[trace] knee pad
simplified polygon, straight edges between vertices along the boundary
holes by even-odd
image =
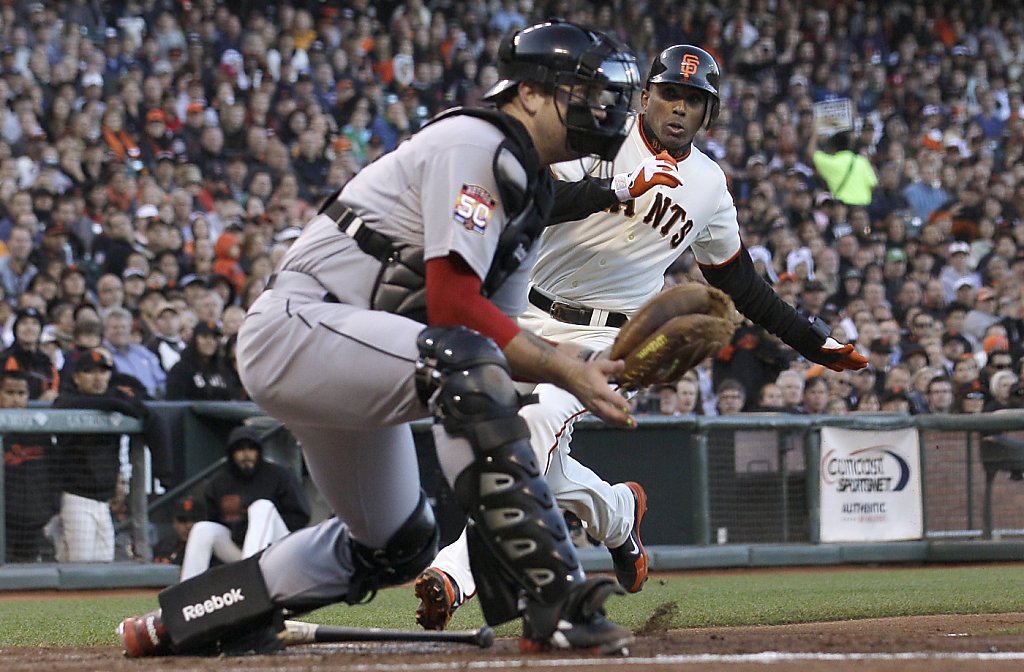
[[[432,327],[422,331],[418,339],[420,358],[417,369],[417,387],[423,400],[430,404],[435,417],[450,435],[465,437],[478,452],[506,438],[509,432],[520,438],[529,436],[528,427],[517,415],[522,403],[513,383],[505,356],[492,340],[465,327],[442,328]]]
[[[515,617],[515,596],[521,589],[539,603],[552,604],[564,598],[571,583],[583,581],[583,572],[559,510],[530,445],[528,426],[517,413],[522,405],[504,357],[493,341],[465,328],[427,328],[420,335],[422,389],[427,390],[436,418],[451,435],[465,437],[474,451],[475,461],[456,477],[453,489],[457,503],[469,514],[471,532],[468,537],[474,574],[478,576],[497,567],[501,576],[481,583],[478,577],[482,610],[492,626]]]
[[[370,548],[354,540],[349,542],[354,569],[346,601],[351,605],[372,598],[380,588],[404,583],[410,581],[426,568],[437,554],[440,531],[425,495],[421,493],[419,503],[412,514],[394,534],[383,549]]]

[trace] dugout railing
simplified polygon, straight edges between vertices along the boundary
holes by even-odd
[[[1012,439],[1024,439],[1024,410],[990,414],[917,416],[882,414],[819,416],[768,414],[687,418],[639,416],[637,430],[610,429],[594,419],[582,418],[574,431],[573,454],[610,481],[637,480],[646,485],[651,507],[644,523],[644,541],[652,551],[655,568],[860,561],[1024,558],[1024,498],[1024,482],[1016,481],[1018,461],[1024,461],[1024,440],[1016,451]],[[150,546],[158,532],[167,529],[174,500],[185,492],[195,492],[224,454],[223,442],[230,428],[242,422],[257,423],[270,439],[272,458],[302,472],[301,456],[289,434],[252,403],[190,403],[152,402],[150,408],[168,418],[175,446],[176,488],[154,488],[137,420],[93,411],[54,410],[41,406],[19,411],[0,411],[0,435],[99,432],[127,435],[124,470],[129,473],[128,516],[120,525],[130,534],[134,564],[144,565],[152,558]],[[870,545],[821,544],[817,524],[819,444],[820,429],[827,426],[872,431],[917,427],[919,434],[924,532],[921,541]],[[423,482],[441,522],[444,540],[454,539],[463,524],[434,458],[429,421],[413,423]],[[590,567],[607,567],[606,552],[582,552]],[[1000,448],[982,440],[984,436],[1009,437],[1011,442]],[[0,590],[6,585],[0,572]]]

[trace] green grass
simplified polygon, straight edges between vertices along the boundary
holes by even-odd
[[[639,629],[658,611],[667,612],[660,623],[669,627],[776,624],[924,614],[1024,612],[1024,562],[1019,566],[997,565],[949,567],[820,570],[808,571],[696,573],[681,577],[653,576],[641,594],[610,600],[608,611],[613,619],[633,629]],[[76,597],[74,593],[55,599],[4,600],[0,591],[0,646],[73,646],[114,644],[113,628],[124,616],[145,612],[157,606],[155,597],[100,596]],[[355,607],[336,605],[312,613],[307,620],[331,624],[415,629],[413,612],[417,603],[409,586],[382,591],[372,603]],[[456,613],[452,628],[473,628],[483,622],[475,600]],[[498,629],[499,637],[518,633],[518,624],[508,624]]]

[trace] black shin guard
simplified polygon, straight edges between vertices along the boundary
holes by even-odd
[[[173,649],[179,653],[198,654],[227,652],[237,654],[246,652],[247,645],[238,648],[234,643],[254,632],[263,632],[272,627],[280,612],[271,601],[258,563],[261,553],[238,562],[213,568],[193,578],[163,590],[159,596],[163,622],[171,639]]]
[[[350,546],[354,569],[346,602],[355,604],[372,598],[380,588],[401,584],[410,581],[429,565],[438,552],[439,529],[425,495],[421,493],[420,501],[415,510],[391,538],[384,549],[371,548],[352,540]]]
[[[518,415],[520,401],[502,353],[492,341],[465,328],[429,328],[422,332],[419,341],[422,363],[420,381],[447,433],[465,438],[473,448],[476,460],[458,475],[452,487],[457,501],[470,517],[468,536],[471,560],[485,617],[492,626],[518,616],[519,593],[524,592],[535,605],[562,605],[570,588],[584,580],[582,569],[551,490],[543,476],[530,445],[528,425]]]

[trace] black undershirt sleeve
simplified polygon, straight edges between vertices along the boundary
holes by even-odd
[[[811,328],[816,322],[802,315],[778,296],[767,282],[757,274],[748,251],[743,245],[734,259],[720,266],[701,266],[701,271],[709,284],[729,294],[737,308],[742,314],[780,338],[789,346],[812,361],[820,359],[820,349],[827,337],[821,327]]]
[[[582,180],[571,182],[554,180],[554,205],[549,219],[548,226],[568,221],[575,221],[583,219],[592,214],[606,209],[616,205],[620,202],[614,191],[609,187],[609,180],[591,177],[586,177]]]

